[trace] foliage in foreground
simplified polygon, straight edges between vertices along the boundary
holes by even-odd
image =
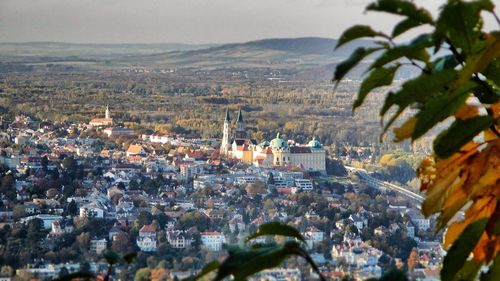
[[[413,116],[405,120],[402,125],[394,129],[395,142],[407,139],[416,140],[440,123],[446,120],[452,123],[435,138],[433,146],[434,154],[423,160],[417,172],[422,183],[421,190],[426,192],[426,198],[421,210],[425,216],[438,215],[437,231],[448,226],[443,247],[448,249],[441,273],[441,280],[471,280],[476,278],[482,265],[489,266],[489,271],[480,275],[482,280],[500,280],[500,202],[500,122],[500,30],[488,32],[483,31],[482,11],[495,18],[500,26],[500,20],[494,12],[494,3],[489,0],[464,1],[450,0],[442,7],[437,19],[433,18],[430,12],[416,6],[413,2],[402,0],[379,0],[367,6],[367,10],[393,14],[403,17],[390,34],[377,31],[368,26],[356,25],[346,30],[340,38],[336,48],[358,38],[376,38],[375,47],[358,49],[346,60],[337,66],[333,80],[337,83],[366,56],[375,53],[380,54],[367,70],[367,75],[360,87],[354,109],[360,106],[371,91],[375,88],[392,85],[396,72],[404,65],[412,65],[420,69],[420,75],[388,92],[380,114],[382,118],[391,115],[384,127],[384,133],[406,112],[414,112]],[[421,34],[407,44],[395,44],[394,39],[409,30],[422,25],[430,26],[433,32]],[[463,209],[465,218],[459,222],[451,220]]]
[[[301,257],[306,260],[311,267],[322,281],[326,280],[322,275],[317,266],[309,255],[303,248],[305,241],[304,237],[293,227],[277,222],[269,222],[261,225],[256,232],[247,236],[243,242],[238,245],[225,246],[229,254],[223,262],[214,261],[206,265],[200,273],[196,276],[192,277],[189,281],[205,280],[206,277],[212,275],[214,281],[224,280],[228,277],[232,277],[236,281],[241,280],[245,280],[252,275],[260,272],[266,269],[277,267],[287,258],[291,256]],[[283,236],[289,239],[281,244],[275,243],[257,244],[249,245],[248,243],[253,239],[262,236]],[[379,279],[369,279],[372,281],[407,281],[406,275],[400,271],[393,269]],[[218,273],[213,274],[214,270]]]

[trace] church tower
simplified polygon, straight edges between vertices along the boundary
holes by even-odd
[[[223,138],[221,143],[220,152],[221,155],[228,155],[228,152],[231,144],[230,143],[230,118],[228,110],[226,108],[225,121],[224,119],[223,132]]]
[[[240,107],[238,114],[238,116],[236,122],[236,127],[235,138],[238,139],[242,139],[246,138],[246,131],[244,125],[241,108]]]
[[[109,106],[107,106],[106,109],[105,113],[105,117],[106,119],[110,119],[111,118],[110,115]]]

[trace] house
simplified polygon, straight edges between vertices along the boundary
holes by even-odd
[[[100,255],[107,247],[107,240],[103,238],[104,239],[92,239],[90,242],[90,252],[95,254]]]
[[[89,203],[91,204],[84,205],[79,208],[79,216],[82,217],[87,217],[104,218],[104,211],[98,204],[94,203]]]
[[[312,191],[313,189],[313,184],[311,180],[307,179],[295,179],[295,185],[297,188],[298,189],[305,191]]]
[[[218,232],[202,232],[201,235],[201,239],[202,245],[206,248],[211,251],[220,251],[222,248],[223,243],[225,243],[226,239],[224,235],[222,233]]]
[[[36,214],[40,212],[40,209],[37,204],[36,204],[32,202],[25,202],[24,205],[25,214],[27,215],[31,215]]]
[[[367,226],[368,226],[368,220],[364,218],[357,214],[352,214],[349,216],[349,220],[356,226],[358,230],[360,230]]]
[[[56,236],[62,235],[63,234],[70,233],[74,230],[74,226],[73,225],[72,220],[68,219],[64,219],[60,220],[55,220],[52,222],[52,226],[50,234]]]
[[[152,252],[156,251],[156,246],[157,248],[156,241],[157,243],[156,235],[156,231],[154,226],[150,225],[144,225],[139,231],[139,235],[136,241],[137,245],[140,249],[141,251],[148,252]]]
[[[424,231],[429,229],[431,223],[429,218],[426,218],[421,215],[418,211],[414,210],[410,210],[407,214],[410,219],[415,226],[416,226],[418,230],[424,230]]]
[[[129,157],[129,156],[144,155],[147,153],[141,145],[133,144],[131,145],[130,145],[126,152],[126,156]]]
[[[168,242],[173,248],[182,249],[186,248],[190,246],[194,240],[192,236],[189,232],[180,230],[171,230],[166,233]]]

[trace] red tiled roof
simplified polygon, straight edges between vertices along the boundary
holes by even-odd
[[[155,227],[152,225],[145,225],[138,231],[141,232],[155,232]]]

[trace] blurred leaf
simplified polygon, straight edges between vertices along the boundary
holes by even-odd
[[[137,253],[135,252],[131,252],[133,253],[126,254],[123,258],[128,264],[132,263],[135,258],[137,257]]]
[[[398,128],[394,128],[395,142],[399,142],[412,136],[413,133],[415,129],[415,125],[417,121],[416,117],[412,117],[408,119],[399,127]]]
[[[476,280],[481,265],[477,263],[472,259],[465,262],[465,263],[452,280],[454,281],[471,280]]]
[[[414,102],[424,100],[430,96],[439,92],[444,91],[446,85],[452,82],[456,79],[457,75],[456,71],[452,70],[447,70],[430,75],[423,74],[415,79],[405,82],[402,87],[398,92],[389,94],[386,99],[381,111],[381,115],[384,115],[393,105],[397,105],[401,108],[405,108]]]
[[[483,75],[489,80],[493,81],[496,85],[498,87],[500,87],[500,57],[498,57],[491,62],[489,64],[483,72]]]
[[[217,276],[214,280],[222,280],[227,277],[233,276],[234,280],[244,280],[251,275],[266,269],[279,266],[284,260],[286,258],[293,255],[305,258],[319,275],[322,281],[324,280],[316,266],[306,252],[302,250],[297,242],[293,241],[287,241],[284,245],[270,244],[262,245],[258,247],[254,248],[231,246],[226,246],[229,255],[220,265]]]
[[[380,11],[394,14],[408,17],[408,18],[420,23],[432,23],[433,21],[431,14],[426,10],[421,8],[417,8],[413,3],[409,1],[399,0],[379,0],[367,6],[367,10]]]
[[[385,65],[395,60],[405,57],[422,61],[429,61],[429,56],[425,48],[432,46],[433,42],[431,36],[428,34],[423,34],[414,39],[409,45],[405,45],[397,46],[393,48],[387,50],[371,65],[369,69],[377,68]]]
[[[209,273],[214,271],[218,269],[220,266],[220,265],[219,261],[215,260],[205,265],[202,270],[199,274],[193,277],[189,278],[186,279],[186,281],[194,280],[198,280],[203,277]]]
[[[493,3],[488,0],[482,0],[466,2],[455,0],[451,0],[442,10],[437,21],[436,30],[437,37],[445,37],[449,39],[456,48],[463,50],[466,54],[470,54],[476,41],[480,39],[483,23],[480,16],[481,10],[493,11],[494,7]]]
[[[97,277],[93,274],[88,272],[75,272],[61,277],[59,278],[53,279],[53,281],[71,281],[75,279],[89,279]]]
[[[434,62],[433,72],[437,72],[448,69],[454,69],[458,64],[459,66],[459,61],[456,59],[454,55],[446,55],[448,56],[444,56],[438,59]]]
[[[351,41],[359,38],[366,37],[384,36],[383,34],[375,31],[369,26],[365,25],[356,25],[351,27],[344,31],[342,35],[341,35],[335,48],[336,49],[345,44]]]
[[[365,57],[374,52],[381,49],[382,48],[372,48],[366,49],[362,47],[360,47],[353,52],[350,57],[336,66],[335,72],[333,80],[337,85],[343,77],[354,67]]]
[[[470,81],[469,83],[456,90],[451,93],[447,93],[436,96],[426,102],[424,106],[417,115],[417,121],[411,138],[414,140],[425,134],[429,130],[439,122],[447,118],[460,108],[465,102],[471,91],[477,85]]]
[[[271,222],[260,225],[256,232],[246,237],[246,242],[257,237],[269,235],[277,235],[282,236],[293,237],[305,243],[304,237],[294,228],[288,225],[277,222]]]
[[[357,99],[353,105],[353,109],[355,109],[361,105],[368,94],[371,90],[375,88],[392,84],[393,79],[396,72],[400,65],[395,66],[386,68],[382,67],[373,70],[366,79],[364,79],[361,85],[359,90]]]
[[[490,270],[486,273],[481,274],[480,280],[483,281],[496,281],[500,280],[500,255],[497,255],[492,264],[490,265],[489,269]]]
[[[478,134],[492,125],[495,120],[490,116],[479,116],[474,118],[463,120],[456,120],[449,128],[438,135],[434,141],[434,150],[440,158],[447,158],[457,151],[464,145],[470,141]]]
[[[477,86],[473,91],[474,95],[478,98],[481,103],[488,104],[492,104],[497,103],[500,99],[500,91],[496,90],[493,94],[482,86]]]
[[[443,267],[441,271],[441,281],[450,281],[454,279],[456,275],[464,265],[471,252],[475,247],[485,228],[487,223],[487,219],[481,219],[467,226],[460,236],[455,242],[449,250],[446,256],[443,261]]]
[[[409,19],[405,19],[398,23],[394,28],[392,33],[392,37],[396,37],[407,31],[409,31],[408,30],[421,25],[422,23],[413,19],[407,18]]]
[[[118,262],[120,258],[120,257],[116,252],[109,250],[107,250],[103,255],[103,256],[106,260],[108,263],[108,264],[112,265]]]
[[[406,275],[403,271],[395,269],[393,269],[382,275],[380,279],[377,280],[381,281],[408,281],[408,279]]]

